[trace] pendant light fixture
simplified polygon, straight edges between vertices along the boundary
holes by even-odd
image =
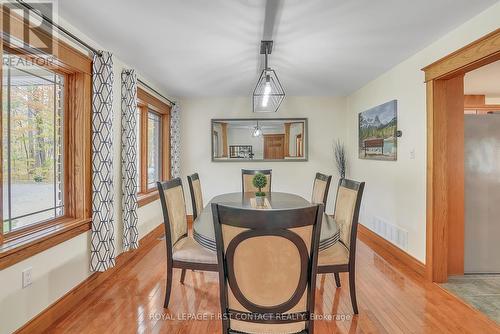
[[[261,73],[253,93],[253,112],[276,112],[284,99],[285,93],[283,88],[274,70],[268,66],[268,55],[272,53],[273,41],[266,41],[262,40],[261,45],[260,54],[264,54],[265,58],[265,66]]]
[[[263,134],[262,128],[259,126],[259,122],[257,120],[257,123],[255,127],[253,128],[252,135],[254,137],[261,137]]]

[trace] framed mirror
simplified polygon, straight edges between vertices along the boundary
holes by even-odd
[[[269,118],[253,119],[212,119],[211,124],[212,161],[217,162],[244,161],[307,161],[308,157],[308,141],[307,118]]]

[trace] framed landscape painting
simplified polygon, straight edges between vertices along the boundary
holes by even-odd
[[[384,160],[393,161],[397,160],[397,100],[393,100],[359,113],[359,159]]]

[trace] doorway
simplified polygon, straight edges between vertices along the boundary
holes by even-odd
[[[496,61],[469,72],[464,75],[464,210],[464,272],[450,276],[447,282],[441,286],[500,324],[500,261],[498,255],[500,251],[500,208],[498,204],[500,200],[500,61]]]
[[[466,73],[488,64],[500,60],[500,28],[493,32],[424,68],[426,85],[427,109],[427,207],[426,240],[426,274],[429,279],[435,282],[446,282],[449,275],[464,275],[464,207],[465,203],[464,192],[464,77]]]
[[[285,135],[283,134],[269,134],[264,136],[264,159],[284,159]]]
[[[464,101],[465,113],[464,117],[465,153],[465,173],[464,177],[465,195],[464,274],[500,274],[500,219],[500,206],[497,205],[500,201],[500,61],[496,61],[465,74],[464,83]]]
[[[425,68],[427,92],[428,151],[427,164],[427,208],[426,273],[428,278],[500,324],[500,261],[497,256],[500,251],[500,210],[497,203],[500,199],[500,29],[491,33]],[[482,72],[482,91],[470,80]],[[490,91],[484,86],[485,80],[494,81],[489,83],[496,91]],[[484,73],[492,77],[485,77]]]

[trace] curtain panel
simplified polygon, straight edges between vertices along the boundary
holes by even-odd
[[[171,178],[180,177],[180,111],[180,107],[178,103],[176,103],[172,106],[171,113],[170,135],[171,145]]]
[[[114,79],[112,54],[107,51],[94,55],[93,63],[92,106],[92,205],[93,212],[91,236],[91,271],[105,271],[115,265],[114,225],[113,212],[113,175],[112,152],[112,123],[113,85]]]
[[[137,225],[138,221],[137,210],[137,177],[138,173],[137,158],[137,130],[138,124],[137,101],[137,77],[134,70],[123,70],[121,76],[121,107],[122,115],[121,119],[122,133],[121,161],[122,177],[122,215],[124,227],[123,244],[124,251],[132,250],[138,248],[138,232]]]

